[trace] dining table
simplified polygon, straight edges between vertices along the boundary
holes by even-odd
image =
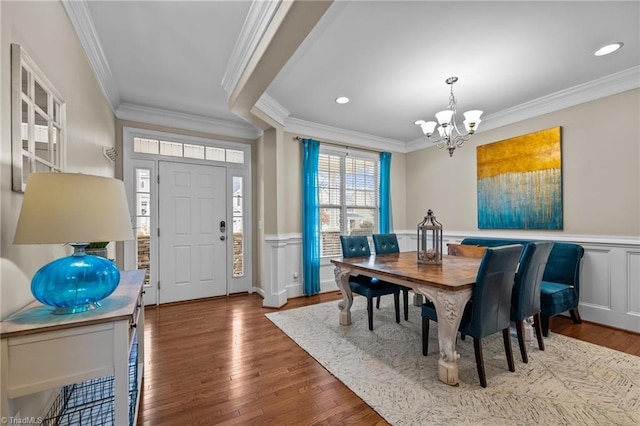
[[[428,264],[418,263],[417,251],[359,257],[331,259],[334,266],[335,279],[343,297],[339,302],[339,323],[346,326],[351,325],[351,309],[353,302],[353,296],[349,284],[349,277],[363,275],[410,288],[417,295],[424,296],[434,304],[438,319],[438,336],[440,356],[438,363],[438,376],[441,381],[449,385],[458,385],[458,363],[459,355],[456,351],[456,336],[465,307],[471,297],[481,259],[458,256],[443,255],[441,264]]]

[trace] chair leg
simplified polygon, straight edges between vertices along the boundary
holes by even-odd
[[[394,301],[396,318],[396,322],[399,323],[400,323],[400,312],[399,291],[398,291],[394,293]]]
[[[509,369],[510,372],[515,372],[515,367],[511,343],[509,327],[505,329],[503,329],[503,338]]]
[[[404,313],[404,317],[405,321],[408,321],[408,303],[409,305],[408,296],[408,288],[407,290],[406,288],[402,290],[403,292]]]
[[[373,299],[371,298],[367,298],[367,304],[368,322],[368,326],[370,331],[374,330],[373,329]]]
[[[527,351],[525,343],[524,334],[524,324],[522,320],[516,320],[515,322],[519,346],[522,360],[524,363],[528,363],[528,358]]]
[[[539,349],[543,351],[545,348],[544,349],[544,344],[542,330],[541,323],[540,314],[539,312],[534,315],[534,323],[533,325],[536,332],[536,335],[538,343]]]
[[[376,308],[379,309],[380,307],[380,296],[377,296],[376,304]]]
[[[474,338],[474,351],[475,355],[478,374],[481,386],[485,389],[487,387],[486,376],[484,366],[483,356],[482,349],[482,343],[480,338]]]
[[[581,324],[582,322],[579,312],[577,307],[573,309],[572,309],[569,311],[574,324]]]
[[[429,328],[429,319],[425,317],[422,317],[422,350],[423,356],[427,356],[428,352],[428,348]]]
[[[546,316],[541,316],[541,324],[542,332],[544,337],[548,337],[549,331],[549,327],[550,317]]]

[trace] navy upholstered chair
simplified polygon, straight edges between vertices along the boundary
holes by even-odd
[[[395,233],[390,233],[386,234],[372,234],[376,255],[381,255],[395,253],[400,253],[397,237]],[[405,321],[408,321],[408,288],[403,286],[398,286],[401,291],[402,291],[404,308],[404,317]],[[378,298],[376,303],[379,309],[379,304],[380,298]]]
[[[582,322],[578,311],[581,267],[581,260],[584,254],[584,248],[576,243],[554,242],[541,283],[541,318],[543,335],[548,336],[550,317],[569,311],[573,322],[577,324]],[[465,238],[461,244],[466,244],[492,247],[510,244],[530,244],[532,240],[511,239],[503,238]]]
[[[397,285],[389,283],[373,278],[362,275],[353,277],[349,276],[349,284],[351,291],[366,297],[367,301],[368,324],[369,330],[373,330],[373,298],[390,294],[394,295],[396,322],[400,323],[399,300],[400,289]],[[370,256],[370,250],[367,237],[359,235],[357,236],[340,236],[343,258]]]
[[[508,363],[509,371],[515,371],[509,330],[510,324],[511,294],[518,262],[524,246],[515,244],[487,249],[480,264],[473,291],[472,299],[465,308],[459,329],[461,333],[473,337],[476,362],[479,379],[482,387],[487,387],[482,348],[482,339],[497,332],[502,331],[505,350]],[[432,304],[424,304],[422,308],[423,324],[423,354],[429,348],[425,344],[428,340],[429,320],[437,321],[437,316]]]
[[[549,255],[553,246],[552,242],[535,241],[526,245],[521,256],[518,270],[512,292],[511,305],[511,320],[515,322],[521,356],[524,363],[529,362],[524,338],[524,319],[534,317],[534,325],[539,349],[544,351],[544,346],[540,315],[540,288]]]
[[[578,244],[566,243],[554,243],[541,283],[541,315],[543,336],[548,336],[549,328],[549,319],[568,310],[574,323],[578,324],[582,322],[578,309],[581,265],[581,260],[584,254],[584,248]]]

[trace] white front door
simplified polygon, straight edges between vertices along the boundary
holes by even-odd
[[[159,282],[159,302],[164,303],[223,295],[227,295],[227,222],[226,169],[222,167],[159,161]]]

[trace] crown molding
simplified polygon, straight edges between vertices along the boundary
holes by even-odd
[[[390,151],[402,153],[406,153],[406,144],[400,141],[367,134],[306,121],[299,119],[289,117],[285,119],[285,124],[284,131],[292,133],[297,133],[303,135],[308,135],[317,138],[330,140],[361,147],[383,151]]]
[[[257,108],[262,112],[267,115],[278,123],[283,126],[285,125],[285,121],[290,114],[290,112],[265,92],[256,103],[255,106]]]
[[[406,151],[404,151],[408,153],[412,152],[427,148],[431,148],[436,147],[436,144],[426,140],[426,137],[421,137],[411,141],[405,143]],[[483,123],[485,121],[483,118]]]
[[[120,104],[121,100],[116,84],[105,56],[95,29],[87,4],[85,0],[61,0],[67,14],[77,35],[100,86],[113,112],[115,112]]]
[[[227,94],[228,100],[236,88],[249,62],[282,2],[282,0],[267,1],[255,0],[252,3],[242,28],[234,46],[221,83]]]
[[[571,87],[489,115],[484,119],[482,131],[489,130],[549,113],[554,112],[574,106],[620,93],[640,87],[640,67],[636,66],[589,82]]]
[[[125,103],[121,103],[116,112],[116,116],[118,119],[171,127],[188,130],[204,132],[218,135],[255,140],[263,133],[251,125],[247,124],[220,120],[207,117],[188,114]]]
[[[254,106],[284,127],[287,132],[304,134],[319,138],[332,140],[373,149],[378,149],[382,151],[389,150],[404,153],[405,147],[403,142],[343,129],[333,127],[289,117],[290,112],[265,92]]]
[[[484,117],[481,129],[477,133],[483,132],[550,113],[627,91],[635,89],[640,87],[640,67],[636,66],[583,84],[578,85],[529,101]],[[423,137],[406,143],[406,152],[412,152],[417,150],[437,146],[430,143]]]

